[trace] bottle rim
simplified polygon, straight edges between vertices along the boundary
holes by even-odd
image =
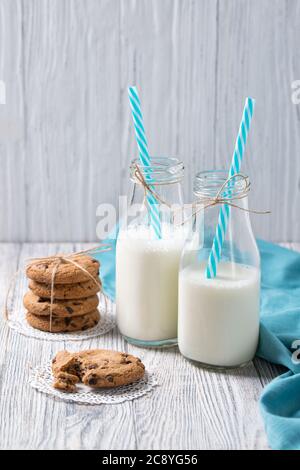
[[[184,175],[184,167],[183,163],[180,159],[175,157],[171,157],[151,156],[151,166],[144,165],[141,163],[139,158],[136,158],[131,161],[130,168],[130,177],[132,181],[137,182],[135,174],[137,165],[147,184],[176,183],[181,181]]]
[[[226,170],[212,169],[214,170],[205,170],[197,173],[194,178],[193,189],[194,195],[198,198],[215,198],[218,194],[221,188],[228,179],[228,171]],[[225,185],[222,192],[219,196],[233,199],[245,194],[245,179],[249,184],[249,179],[247,175],[238,175]]]

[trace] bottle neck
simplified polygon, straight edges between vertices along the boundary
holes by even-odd
[[[139,160],[133,160],[130,167],[131,173],[131,180],[134,184],[134,198],[136,203],[138,199],[143,200],[151,198],[154,203],[161,205],[183,204],[182,198],[181,185],[184,174],[184,167],[182,162],[175,158],[164,157],[151,157],[151,166],[142,165]]]
[[[250,185],[248,178],[242,175],[238,175],[229,180],[227,171],[209,171],[196,174],[194,181],[194,193],[196,200],[196,216],[193,222],[193,232],[191,236],[191,246],[196,247],[200,250],[204,260],[207,260],[209,256],[216,237],[218,238],[218,249],[220,249],[223,262],[227,260],[257,266],[259,265],[259,257],[251,225],[248,209],[248,194]]]
[[[201,201],[214,201],[221,200],[231,202],[235,200],[240,200],[247,197],[250,188],[249,177],[240,174],[229,176],[227,172],[223,170],[214,170],[212,171],[204,171],[199,173],[195,176],[193,189],[195,197]]]
[[[133,182],[132,195],[130,202],[131,209],[138,208],[140,214],[138,218],[133,220],[143,224],[151,219],[152,211],[151,206],[155,205],[155,217],[158,218],[161,224],[174,224],[175,211],[182,207],[183,203],[181,182],[182,182],[184,171],[183,163],[177,159],[173,158],[151,157],[151,166],[142,165],[139,160],[134,160],[131,164],[131,181]]]
[[[139,159],[135,159],[131,162],[130,169],[130,177],[133,182],[141,184],[141,178],[148,184],[157,187],[165,185],[169,185],[179,183],[182,181],[184,174],[184,167],[182,162],[178,158],[164,157],[151,157],[151,165],[144,165]]]

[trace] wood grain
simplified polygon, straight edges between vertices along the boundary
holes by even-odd
[[[243,369],[222,373],[212,372],[198,368],[186,361],[175,348],[158,351],[135,348],[125,343],[116,329],[105,336],[82,342],[47,342],[25,337],[9,329],[1,317],[0,324],[0,449],[214,449],[264,449],[268,447],[258,407],[258,399],[263,387],[281,372],[280,368],[258,359]],[[76,350],[95,347],[123,350],[139,355],[148,368],[156,372],[160,384],[152,394],[134,401],[117,405],[91,406],[71,404],[56,400],[34,390],[27,384],[28,368],[49,360],[60,349]],[[24,261],[30,257],[84,248],[90,246],[85,244],[5,244],[0,245],[0,303],[3,303],[10,278],[18,267],[24,266]],[[24,276],[20,276],[9,303],[10,308],[22,310],[22,296],[27,287]],[[300,251],[300,244],[285,244],[292,249]]]
[[[257,372],[252,364],[243,369],[232,372],[218,373],[198,368],[187,361],[175,350],[142,350],[129,345],[129,352],[140,356],[147,366],[156,370],[163,387],[156,390],[155,394],[148,398],[147,403],[138,400],[134,402],[136,421],[137,440],[139,448],[164,449],[263,449],[268,447],[262,423],[257,404],[262,388]]]
[[[124,350],[123,340],[114,332],[104,337],[78,343],[52,342],[40,341],[28,338],[13,332],[4,325],[2,320],[0,334],[1,345],[0,350],[1,378],[1,404],[0,417],[2,425],[0,432],[0,447],[4,449],[9,448],[20,449],[117,449],[122,447],[130,449],[135,446],[134,429],[130,402],[123,405],[92,407],[81,405],[67,404],[61,401],[49,399],[46,395],[32,391],[27,382],[29,365],[35,366],[43,361],[49,361],[57,351],[65,348],[74,349],[79,349],[100,347]],[[19,267],[28,258],[34,256],[42,256],[56,252],[68,252],[74,249],[74,245],[66,244],[54,244],[50,245],[40,244],[23,245],[19,260]],[[22,295],[26,290],[25,280],[23,276],[15,288],[19,295],[13,297],[13,309],[22,309]],[[5,281],[10,270],[14,272],[19,246],[11,247],[10,263],[6,263],[7,272],[0,273]],[[8,254],[1,244],[1,267]],[[14,265],[12,262],[15,253]]]
[[[185,190],[186,201],[190,201],[193,176],[197,171],[217,167],[228,168],[245,96],[255,96],[257,103],[243,171],[250,174],[253,185],[250,207],[273,210],[271,216],[254,216],[253,220],[257,236],[271,240],[300,241],[300,221],[298,214],[300,199],[299,129],[300,106],[291,102],[291,83],[300,78],[300,51],[298,44],[300,21],[300,1],[293,0],[125,0],[0,0],[0,78],[6,82],[7,105],[0,105],[0,241],[90,241],[95,239],[96,207],[103,202],[117,205],[119,194],[126,194],[128,187],[128,167],[130,159],[137,154],[127,96],[127,86],[134,83],[140,88],[151,154],[179,156],[186,166]]]
[[[242,1],[234,2],[235,7],[228,8],[228,2],[219,2],[219,51],[217,60],[218,68],[218,95],[216,136],[217,140],[217,166],[224,166],[224,155],[232,154],[232,147],[237,131],[245,96],[252,96],[256,98],[256,109],[244,163],[243,171],[250,175],[254,187],[250,197],[252,207],[266,207],[272,211],[271,217],[252,217],[257,236],[272,240],[299,241],[300,227],[296,215],[300,201],[299,182],[300,169],[299,158],[294,158],[293,149],[300,148],[300,135],[294,128],[299,126],[299,108],[291,102],[291,83],[300,73],[300,69],[295,67],[294,57],[300,55],[295,46],[295,32],[299,24],[300,2],[279,0],[273,1],[263,0],[261,1]]]

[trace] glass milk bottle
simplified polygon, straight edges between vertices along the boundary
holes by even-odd
[[[184,243],[184,228],[175,224],[176,208],[182,207],[182,196],[181,183],[184,172],[183,163],[174,158],[151,157],[151,168],[143,166],[138,160],[134,160],[131,165],[131,180],[133,184],[133,194],[129,211],[134,213],[138,209],[138,215],[133,217],[129,224],[120,228],[116,250],[116,294],[117,322],[120,332],[128,342],[141,346],[159,347],[177,344],[178,299],[178,275],[180,258]],[[147,199],[148,193],[135,172],[137,164],[141,175],[161,198],[158,208],[160,220],[161,238],[157,238],[151,222],[150,208]],[[165,200],[168,205],[162,204]],[[170,210],[169,205],[173,206]]]
[[[179,305],[178,342],[180,351],[186,358],[208,367],[219,368],[239,367],[249,362],[254,357],[258,343],[259,329],[260,294],[260,257],[250,223],[249,212],[231,206],[220,262],[217,265],[217,275],[213,278],[206,278],[206,267],[216,231],[221,204],[201,209],[201,204],[207,204],[216,197],[221,186],[225,183],[228,173],[224,171],[209,171],[197,174],[194,181],[194,194],[199,204],[193,223],[193,229],[187,239],[182,256],[179,277]],[[230,185],[226,185],[220,196],[229,198],[232,203],[238,205],[244,209],[248,208],[248,181],[239,176]]]

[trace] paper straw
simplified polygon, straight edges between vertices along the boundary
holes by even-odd
[[[136,87],[133,86],[128,88],[129,99],[131,108],[134,125],[136,139],[139,151],[139,156],[141,163],[144,167],[151,167],[151,159],[149,154],[148,145],[146,137],[140,100],[138,94]],[[157,238],[161,239],[161,226],[159,214],[159,205],[154,195],[148,192],[147,195],[147,200],[149,208],[151,225]],[[147,182],[151,181],[150,169],[148,173],[146,170],[145,180]],[[148,185],[153,191],[155,190],[153,185]]]
[[[252,98],[246,98],[246,99],[241,122],[236,142],[228,177],[240,172],[241,165],[245,150],[249,130],[254,108],[255,102]],[[217,266],[219,261],[220,261],[222,249],[226,233],[230,212],[230,206],[226,204],[222,204],[220,211],[216,231],[206,270],[206,278],[214,278],[217,273]]]

